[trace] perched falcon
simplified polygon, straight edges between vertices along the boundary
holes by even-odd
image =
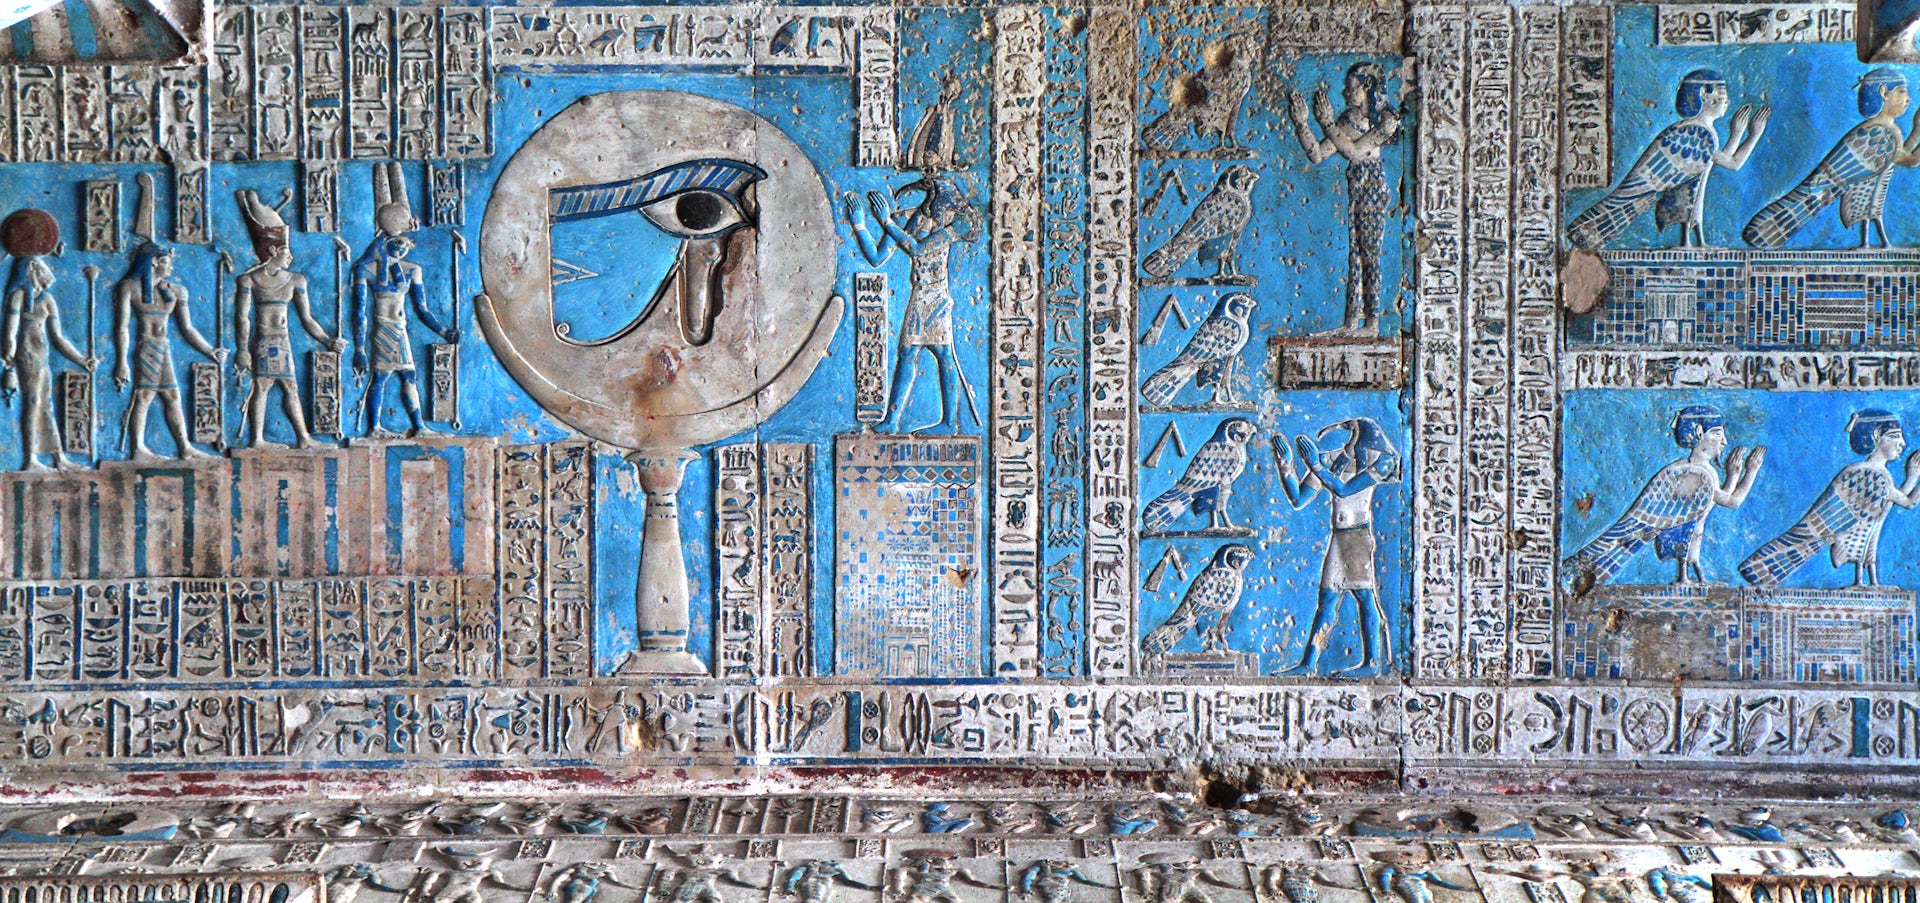
[[[1699,225],[1692,221],[1697,205],[1697,194],[1705,184],[1705,176],[1714,165],[1713,155],[1719,148],[1719,139],[1712,127],[1687,120],[1664,128],[1618,185],[1600,201],[1574,219],[1567,229],[1573,246],[1593,250],[1603,246],[1651,208],[1655,209],[1656,228],[1663,231],[1675,224]]]
[[[1234,383],[1240,354],[1250,335],[1249,317],[1257,305],[1252,295],[1237,293],[1222,298],[1173,360],[1152,374],[1141,385],[1142,398],[1150,405],[1161,406],[1168,405],[1190,380],[1211,391],[1216,403],[1231,403],[1236,400]]]
[[[1880,221],[1895,160],[1903,148],[1898,126],[1869,120],[1853,127],[1800,184],[1759,211],[1742,232],[1745,242],[1756,248],[1777,248],[1791,238],[1816,214],[1837,199],[1843,224],[1849,228],[1860,224]]]
[[[1198,450],[1175,485],[1157,497],[1143,509],[1144,530],[1153,532],[1164,531],[1189,510],[1210,515],[1210,528],[1233,528],[1226,509],[1233,483],[1243,471],[1248,461],[1247,443],[1256,432],[1255,424],[1246,418],[1234,417],[1223,421],[1212,436]]]
[[[1166,621],[1147,635],[1142,642],[1142,653],[1150,657],[1164,655],[1197,626],[1201,618],[1212,618],[1212,623],[1201,635],[1203,646],[1209,652],[1226,651],[1227,618],[1241,600],[1244,569],[1252,559],[1252,550],[1245,544],[1231,543],[1218,548],[1212,559],[1189,586],[1185,596]]]
[[[1599,536],[1584,546],[1564,563],[1565,570],[1597,585],[1606,583],[1636,553],[1651,541],[1660,560],[1682,560],[1715,504],[1714,500],[1719,478],[1713,466],[1682,458],[1663,467],[1644,487],[1627,512]]]
[[[1738,567],[1742,577],[1755,586],[1770,587],[1780,584],[1824,547],[1830,547],[1831,562],[1837,567],[1848,562],[1873,566],[1877,559],[1877,542],[1892,505],[1892,496],[1897,487],[1885,466],[1862,461],[1846,466],[1835,476],[1802,517],[1789,530],[1758,548]]]
[[[1146,256],[1143,266],[1147,273],[1156,277],[1169,277],[1191,257],[1214,260],[1219,278],[1236,277],[1235,259],[1238,240],[1251,215],[1250,193],[1259,176],[1250,166],[1237,164],[1226,168],[1179,229],[1163,245]]]
[[[1235,123],[1240,109],[1252,86],[1254,58],[1250,35],[1234,34],[1207,47],[1204,56],[1204,68],[1178,77],[1171,83],[1171,106],[1144,129],[1141,142],[1149,149],[1166,150],[1191,132],[1196,138],[1215,137],[1220,148],[1236,148]]]

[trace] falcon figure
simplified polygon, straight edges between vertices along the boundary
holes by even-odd
[[[1237,293],[1222,298],[1189,339],[1177,356],[1146,379],[1140,388],[1147,405],[1167,406],[1189,381],[1211,390],[1214,403],[1229,404],[1236,402],[1234,383],[1238,374],[1239,356],[1250,335],[1249,317],[1257,305],[1252,295]]]
[[[1212,624],[1200,635],[1204,649],[1209,652],[1227,652],[1226,636],[1228,616],[1240,601],[1243,587],[1243,571],[1252,558],[1252,550],[1245,544],[1231,543],[1218,548],[1212,559],[1190,585],[1183,599],[1166,621],[1147,635],[1142,642],[1143,655],[1160,656],[1170,651],[1204,617],[1212,619]]]
[[[1150,150],[1167,150],[1190,133],[1197,138],[1215,137],[1221,149],[1238,148],[1235,124],[1240,109],[1252,85],[1254,60],[1248,34],[1234,34],[1207,47],[1204,53],[1204,69],[1177,77],[1172,84],[1170,107],[1143,130],[1142,143]]]
[[[1143,511],[1143,527],[1148,532],[1164,531],[1188,511],[1209,514],[1211,529],[1233,529],[1226,510],[1233,483],[1243,471],[1248,461],[1247,443],[1255,433],[1255,424],[1246,418],[1234,417],[1223,421],[1212,436],[1198,450],[1175,485],[1149,503]]]
[[[1239,237],[1251,217],[1250,193],[1259,176],[1249,165],[1235,164],[1226,169],[1181,226],[1165,244],[1147,255],[1143,263],[1146,272],[1153,277],[1169,277],[1193,256],[1214,261],[1217,267],[1216,278],[1224,280],[1237,278],[1235,259]]]

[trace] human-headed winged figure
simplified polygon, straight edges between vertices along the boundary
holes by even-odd
[[[1258,304],[1249,293],[1233,293],[1221,299],[1172,361],[1157,370],[1141,384],[1142,397],[1148,405],[1163,406],[1171,403],[1189,382],[1211,391],[1214,402],[1228,404],[1237,401],[1239,357],[1250,336],[1249,318]]]
[[[1681,246],[1705,244],[1702,226],[1706,183],[1715,166],[1736,171],[1744,166],[1765,131],[1771,108],[1743,105],[1734,115],[1727,141],[1722,145],[1715,124],[1730,108],[1728,85],[1724,75],[1712,69],[1697,69],[1682,77],[1674,103],[1681,120],[1662,129],[1631,169],[1607,195],[1572,221],[1567,232],[1576,248],[1599,249],[1651,209],[1655,214],[1656,228],[1662,232],[1676,224],[1681,226]]]
[[[1608,582],[1637,552],[1651,543],[1659,559],[1677,562],[1676,585],[1705,580],[1699,557],[1706,519],[1715,506],[1737,508],[1746,500],[1766,454],[1763,445],[1749,450],[1735,447],[1720,461],[1728,445],[1723,414],[1706,404],[1682,407],[1672,422],[1673,441],[1686,455],[1665,465],[1648,481],[1627,511],[1604,531],[1563,562],[1563,571],[1570,573],[1577,592]]]
[[[1209,652],[1226,651],[1227,620],[1242,596],[1245,569],[1253,557],[1251,547],[1240,543],[1229,543],[1216,550],[1211,560],[1189,586],[1184,597],[1167,620],[1148,634],[1142,641],[1142,653],[1150,657],[1165,655],[1205,618],[1212,621],[1201,634],[1203,646]]]
[[[1242,417],[1232,417],[1221,422],[1213,434],[1197,451],[1176,483],[1145,506],[1142,516],[1144,529],[1150,532],[1164,531],[1189,511],[1208,515],[1211,529],[1230,529],[1234,527],[1226,510],[1234,482],[1244,470],[1248,459],[1246,444],[1256,432],[1254,422]]]
[[[1164,278],[1170,276],[1192,257],[1213,261],[1217,268],[1215,277],[1224,280],[1238,278],[1236,259],[1238,241],[1251,216],[1251,192],[1259,177],[1257,172],[1245,164],[1235,164],[1226,168],[1183,223],[1165,243],[1145,257],[1141,265],[1150,276]]]
[[[1756,248],[1777,248],[1793,237],[1821,210],[1838,200],[1843,226],[1859,228],[1862,247],[1870,243],[1871,227],[1878,225],[1882,244],[1889,244],[1883,217],[1888,185],[1893,168],[1920,165],[1920,131],[1905,137],[1896,119],[1908,110],[1911,102],[1905,77],[1893,69],[1882,67],[1867,72],[1856,85],[1856,101],[1859,114],[1867,118],[1849,130],[1798,185],[1760,210],[1743,230],[1743,239]]]
[[[1878,540],[1891,507],[1913,508],[1920,500],[1920,452],[1906,458],[1903,483],[1896,485],[1888,465],[1904,451],[1907,444],[1897,416],[1883,409],[1864,409],[1853,415],[1847,426],[1850,448],[1865,458],[1840,470],[1797,522],[1784,533],[1759,547],[1739,566],[1741,576],[1756,586],[1771,587],[1783,582],[1823,548],[1828,548],[1833,565],[1854,564],[1856,587],[1879,584],[1877,565]]]

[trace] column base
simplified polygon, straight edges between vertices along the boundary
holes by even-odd
[[[675,675],[694,675],[707,676],[709,671],[706,665],[700,658],[686,651],[649,651],[635,650],[627,653],[613,672],[616,676]]]

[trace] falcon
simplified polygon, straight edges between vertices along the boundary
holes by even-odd
[[[1150,375],[1141,385],[1142,398],[1150,405],[1163,406],[1168,405],[1189,381],[1211,390],[1214,403],[1230,404],[1236,401],[1234,384],[1241,352],[1250,337],[1249,317],[1258,304],[1250,294],[1235,293],[1220,300],[1173,360]]]
[[[1252,85],[1254,61],[1250,35],[1234,34],[1209,46],[1204,53],[1204,68],[1178,77],[1173,84],[1173,100],[1169,109],[1143,130],[1142,142],[1149,149],[1166,150],[1191,132],[1196,138],[1215,137],[1221,149],[1237,148],[1235,125],[1239,110]]]
[[[1217,268],[1216,277],[1223,280],[1237,278],[1235,259],[1238,241],[1251,216],[1250,192],[1260,176],[1248,165],[1237,164],[1227,168],[1190,214],[1182,226],[1160,247],[1147,255],[1142,264],[1146,272],[1155,277],[1169,277],[1193,256],[1214,261]]]
[[[1226,652],[1227,618],[1240,601],[1244,581],[1242,574],[1254,555],[1248,545],[1231,542],[1218,549],[1209,563],[1189,586],[1185,596],[1166,621],[1147,635],[1142,642],[1142,653],[1147,656],[1163,656],[1197,626],[1201,618],[1213,619],[1201,636],[1204,649],[1209,652]]]
[[[1175,485],[1149,503],[1143,511],[1143,526],[1149,532],[1162,532],[1188,511],[1209,514],[1211,529],[1229,529],[1233,527],[1226,510],[1233,482],[1241,475],[1248,461],[1247,443],[1256,432],[1255,424],[1246,418],[1234,417],[1222,422],[1211,437],[1198,450]]]

